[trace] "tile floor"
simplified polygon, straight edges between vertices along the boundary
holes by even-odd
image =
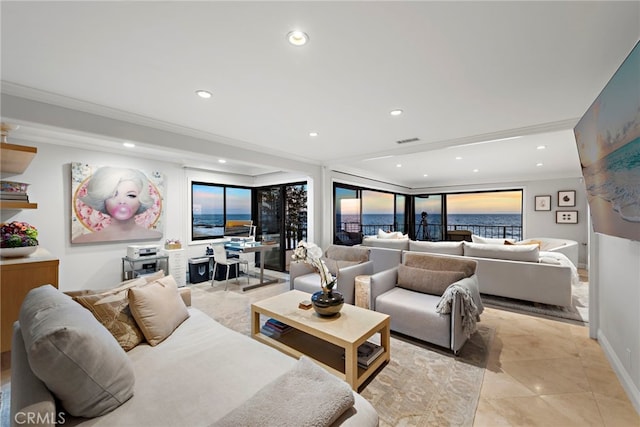
[[[493,326],[496,330],[489,357],[474,421],[475,427],[516,426],[587,426],[640,427],[640,417],[631,403],[598,343],[588,337],[588,328],[580,325],[493,309],[486,309],[482,316],[482,323]]]

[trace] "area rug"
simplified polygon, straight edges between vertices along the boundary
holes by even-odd
[[[581,281],[577,284],[572,286],[572,302],[571,306],[565,307],[531,302],[501,297],[482,294],[482,300],[485,305],[494,308],[499,308],[527,314],[535,314],[550,317],[572,320],[583,323],[588,323],[589,285],[588,281]]]
[[[360,391],[361,395],[373,404],[380,417],[380,426],[435,426],[444,425],[472,426],[482,383],[490,345],[494,332],[492,328],[478,323],[479,329],[464,347],[457,358],[451,353],[437,347],[393,333],[391,339],[391,361],[380,369],[376,374]],[[250,303],[290,290],[288,281],[280,283],[242,292],[238,287],[232,288],[231,283],[228,292],[224,292],[224,285],[212,287],[208,283],[192,285],[192,305],[224,325],[246,335],[250,334]]]

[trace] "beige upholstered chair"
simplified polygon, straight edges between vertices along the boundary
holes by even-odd
[[[355,277],[359,275],[371,275],[373,272],[373,264],[369,259],[369,248],[332,245],[325,252],[323,259],[332,274],[337,277],[337,284],[334,289],[338,291],[343,295],[345,303],[350,304],[354,304],[355,300]],[[321,290],[320,276],[312,267],[305,263],[301,262],[292,262],[290,265],[290,288],[300,290],[311,294]]]
[[[450,349],[457,354],[475,328],[475,323],[483,309],[478,288],[478,283],[476,273],[477,261],[455,257],[414,252],[403,252],[403,262],[397,267],[371,275],[369,307],[376,311],[391,315],[391,330]],[[450,302],[450,313],[439,313],[437,309],[439,303],[445,300]],[[470,300],[477,310],[473,313]]]

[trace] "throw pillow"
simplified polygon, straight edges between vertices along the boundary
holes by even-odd
[[[142,287],[129,288],[128,295],[131,312],[147,341],[150,345],[154,346],[165,340],[179,325],[189,317],[189,313],[185,304],[178,292],[177,284],[172,276],[167,276]]]
[[[98,294],[79,296],[75,297],[74,300],[90,311],[101,324],[105,326],[118,342],[125,351],[129,351],[143,341],[144,337],[130,311],[128,297],[128,289],[117,291],[110,291]]]
[[[435,242],[421,241],[410,241],[409,249],[410,251],[431,253],[451,255],[456,255],[463,256],[463,241],[456,242],[442,241]]]
[[[474,243],[465,242],[464,247],[464,256],[485,258],[500,259],[515,261],[535,262],[539,262],[539,252],[538,245],[513,245],[509,246],[501,245]]]
[[[75,416],[89,418],[103,415],[117,408],[133,395],[135,378],[132,362],[107,329],[97,321],[93,315],[51,285],[44,285],[30,291],[25,298],[20,310],[19,319],[29,364],[33,372],[57,398],[66,411]]]
[[[384,230],[380,229],[378,231],[377,237],[380,239],[403,239],[407,238],[408,240],[408,235],[403,235],[402,232],[385,232]]]
[[[406,266],[438,271],[459,271],[463,273],[465,277],[470,277],[476,272],[477,266],[477,261],[472,259],[434,255],[428,253],[408,252],[403,255],[404,263]]]
[[[407,289],[423,293],[439,296],[443,294],[447,287],[465,277],[463,272],[451,271],[438,271],[412,267],[400,264],[398,268],[398,286]]]
[[[365,262],[369,260],[370,249],[366,247],[344,246],[338,245],[331,245],[326,251],[325,257],[337,260],[352,261]]]
[[[492,238],[482,237],[475,235],[472,234],[472,242],[475,243],[494,244],[501,245],[506,244],[507,240],[511,243],[515,243],[515,239],[496,238]]]
[[[533,244],[537,245],[540,250],[542,243],[542,242],[538,240],[527,239],[527,240],[520,241],[516,242],[512,242],[507,240],[505,240],[504,244],[508,246],[511,245],[533,245]]]

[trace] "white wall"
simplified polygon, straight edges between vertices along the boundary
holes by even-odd
[[[301,180],[301,175],[275,174],[267,179],[258,180],[250,176],[183,168],[180,164],[135,157],[125,150],[120,154],[97,151],[12,138],[12,143],[38,147],[38,153],[23,175],[2,177],[32,184],[29,189],[30,201],[38,203],[38,209],[12,210],[3,210],[0,215],[3,222],[18,220],[30,223],[38,229],[40,245],[60,260],[59,277],[59,286],[61,290],[96,289],[113,286],[121,281],[122,257],[126,255],[126,247],[131,244],[164,244],[165,238],[180,239],[189,259],[205,255],[206,245],[212,241],[190,242],[190,181],[198,181],[251,187],[259,185],[269,185]],[[71,176],[70,165],[73,161],[97,165],[131,167],[147,171],[160,171],[165,175],[166,183],[164,205],[164,234],[162,239],[155,241],[127,242],[88,244],[71,244]],[[318,227],[311,208],[309,214],[309,226],[311,230]]]
[[[591,262],[598,265],[593,269],[598,275],[589,279],[597,281],[599,326],[597,336],[600,343],[638,412],[640,412],[640,242],[595,233],[595,238],[592,244],[597,245],[598,257]]]

